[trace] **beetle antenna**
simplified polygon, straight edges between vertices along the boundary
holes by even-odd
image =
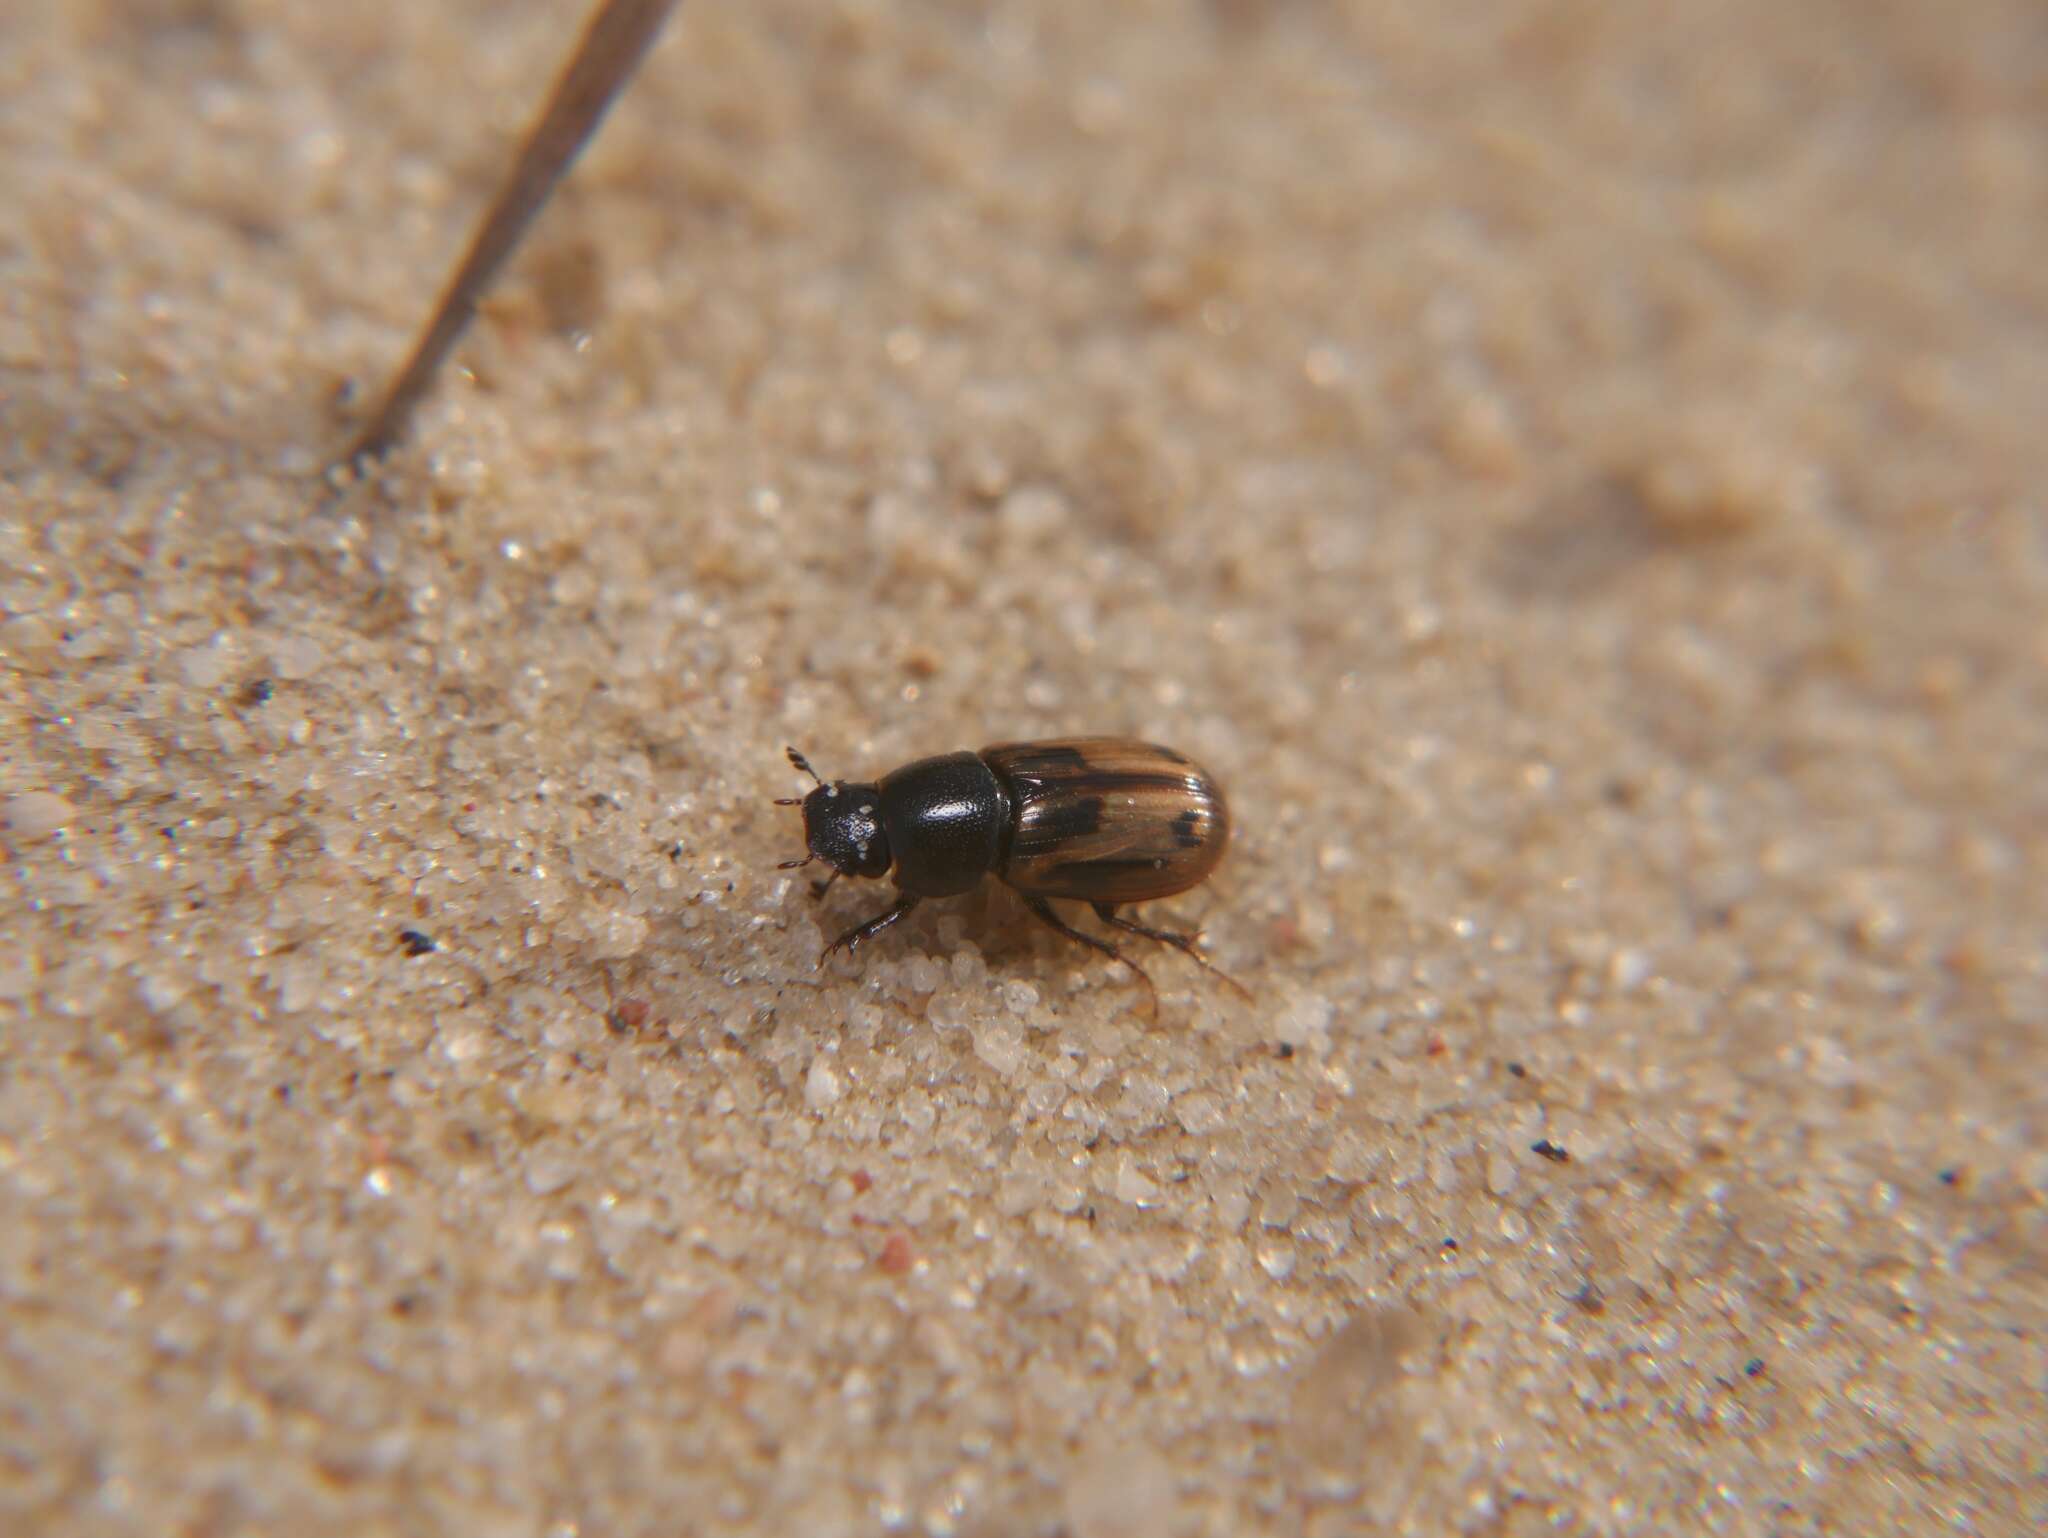
[[[807,855],[805,859],[780,862],[776,868],[782,870],[787,870],[801,868],[811,863],[815,859],[815,855]],[[781,804],[791,804],[789,803],[777,803]]]
[[[794,767],[808,775],[822,788],[824,783],[805,756],[792,746],[786,748],[787,757]]]

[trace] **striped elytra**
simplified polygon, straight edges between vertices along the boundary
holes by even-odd
[[[1012,833],[998,876],[1019,891],[1092,902],[1135,903],[1174,896],[1206,880],[1226,852],[1230,831],[1228,806],[1218,785],[1200,766],[1175,750],[1131,739],[1104,737],[996,744],[979,755],[1012,794]]]

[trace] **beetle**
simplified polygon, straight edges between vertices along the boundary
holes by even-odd
[[[1226,853],[1231,827],[1228,805],[1217,782],[1191,759],[1172,749],[1133,739],[1106,736],[1003,743],[916,760],[871,782],[825,781],[795,747],[785,749],[790,762],[817,785],[804,797],[779,799],[777,805],[802,806],[807,856],[780,865],[793,870],[819,860],[833,868],[820,893],[841,875],[871,880],[892,875],[899,894],[894,905],[842,934],[824,948],[819,964],[842,947],[850,953],[926,900],[965,894],[991,874],[1018,891],[1032,914],[1054,930],[1125,965],[1152,989],[1151,977],[1110,941],[1074,929],[1050,907],[1051,899],[1084,900],[1111,927],[1174,947],[1248,998],[1246,990],[1199,954],[1194,936],[1155,929],[1119,915],[1118,907],[1173,896],[1206,880]]]

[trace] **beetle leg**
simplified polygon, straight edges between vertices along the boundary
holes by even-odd
[[[1145,970],[1127,957],[1113,944],[1075,929],[1059,918],[1043,897],[1025,894],[1024,899],[1029,910],[1046,924],[1060,933],[1105,955],[1127,967],[1142,981],[1153,996],[1156,1010],[1157,991],[1156,986]]]
[[[837,879],[841,873],[835,869],[831,874],[821,880],[814,880],[810,884],[814,899],[822,899]]]
[[[902,894],[891,908],[846,932],[826,946],[819,959],[820,967],[833,952],[844,949],[851,953],[864,941],[895,923],[915,908],[922,899],[912,894]]]
[[[1097,902],[1092,905],[1097,915],[1109,925],[1179,949],[1205,970],[1229,986],[1249,1002],[1253,996],[1246,987],[1207,960],[1196,947],[1197,936],[1175,933],[1151,928],[1117,915],[1114,904]]]

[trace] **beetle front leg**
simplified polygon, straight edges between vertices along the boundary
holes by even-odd
[[[895,923],[914,909],[922,899],[912,894],[902,894],[891,908],[846,932],[827,945],[819,958],[820,967],[836,951],[844,949],[851,953],[864,941]]]

